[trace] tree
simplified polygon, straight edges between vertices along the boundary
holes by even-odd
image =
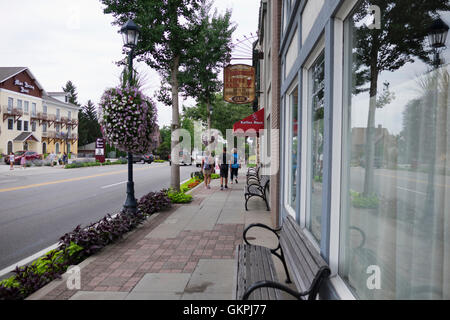
[[[211,128],[211,113],[209,112],[211,103],[215,98],[216,92],[220,91],[222,87],[222,83],[219,79],[219,75],[224,67],[231,58],[232,34],[237,27],[231,23],[231,11],[227,11],[223,16],[217,14],[217,9],[212,16],[210,13],[212,2],[204,0],[202,3],[198,18],[199,22],[198,29],[199,36],[194,39],[193,54],[189,57],[188,68],[181,73],[182,79],[182,87],[185,95],[195,98],[198,102],[206,105],[207,124],[208,132]]]
[[[168,155],[170,154],[171,146],[171,130],[169,126],[163,126],[160,130],[160,134],[162,142],[161,143],[157,149],[156,154],[160,156],[161,159],[168,159]]]
[[[86,139],[88,144],[89,143],[94,142],[97,138],[101,138],[102,137],[102,133],[101,133],[99,121],[98,122],[97,110],[94,104],[91,100],[88,100],[86,106],[85,104],[82,108],[82,113],[84,120],[87,125],[86,131],[87,133]]]
[[[380,106],[377,99],[378,89],[378,81],[380,74],[384,71],[394,72],[408,63],[413,63],[416,57],[430,64],[430,57],[431,49],[426,47],[424,39],[429,31],[427,26],[431,26],[433,20],[437,15],[437,11],[449,11],[450,7],[448,0],[423,1],[395,0],[363,0],[353,16],[353,24],[355,28],[354,49],[354,60],[356,64],[353,68],[356,86],[355,91],[368,91],[370,97],[368,118],[367,125],[365,161],[366,165],[363,195],[367,196],[373,193],[374,183],[374,151],[375,117],[376,108]],[[380,29],[371,29],[363,23],[372,4],[379,7],[382,13]],[[369,82],[369,88],[362,88]]]
[[[71,103],[77,106],[81,106],[80,105],[77,100],[77,90],[75,85],[69,80],[68,82],[67,80],[65,87],[62,88],[64,92],[69,93],[68,98],[69,103]]]
[[[233,128],[234,123],[252,114],[253,110],[250,104],[241,105],[228,103],[224,101],[221,94],[215,94],[211,104],[212,108],[211,123],[211,127],[219,130],[225,138],[226,136],[226,130]],[[207,110],[204,103],[198,103],[196,106],[188,108],[183,108],[183,115],[194,120],[200,121],[205,124],[207,121]]]
[[[192,50],[195,38],[199,36],[197,16],[200,5],[200,0],[138,0],[134,1],[100,0],[105,6],[104,13],[114,15],[113,25],[122,26],[129,18],[133,18],[134,22],[141,27],[139,40],[135,52],[138,60],[143,61],[152,68],[159,72],[163,79],[163,83],[167,83],[171,91],[172,119],[171,129],[174,133],[179,127],[179,104],[178,100],[180,77],[180,67],[185,67]],[[180,190],[180,176],[179,165],[174,163],[171,169],[171,187]],[[172,150],[178,142],[179,137],[173,134],[171,144]]]

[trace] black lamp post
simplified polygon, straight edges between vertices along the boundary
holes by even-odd
[[[445,47],[447,35],[448,35],[449,27],[442,19],[438,18],[431,24],[430,31],[428,35],[428,39],[430,44],[433,49],[434,55],[434,60],[433,64],[437,69],[441,64],[440,57],[440,53]]]
[[[431,105],[431,118],[429,131],[430,137],[429,145],[430,149],[429,156],[429,165],[428,178],[425,207],[427,212],[426,217],[433,217],[434,211],[434,193],[435,186],[434,182],[435,174],[436,145],[437,131],[436,121],[437,121],[438,87],[438,73],[434,71],[433,76],[433,86],[435,89],[435,93],[433,96],[433,102]],[[428,35],[428,40],[434,54],[433,67],[435,71],[438,69],[443,62],[440,58],[440,54],[446,46],[446,40],[449,29],[449,26],[441,19],[439,18],[434,21],[430,27]]]
[[[139,29],[137,25],[130,19],[129,19],[121,29],[124,45],[130,49],[129,54],[129,60],[128,64],[129,68],[129,76],[128,83],[130,87],[132,84],[132,75],[133,69],[132,65],[133,61],[134,50],[137,44],[139,33]],[[126,200],[124,204],[124,211],[133,213],[133,214],[137,212],[137,202],[135,198],[134,192],[133,171],[133,156],[131,152],[128,152],[128,173],[127,192],[127,196]]]

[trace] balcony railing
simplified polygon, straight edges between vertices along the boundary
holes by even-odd
[[[3,121],[4,121],[9,117],[14,117],[14,121],[18,120],[23,114],[23,109],[21,108],[16,108],[9,106],[4,106],[2,107],[3,115]]]

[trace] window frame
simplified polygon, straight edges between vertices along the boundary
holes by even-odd
[[[12,118],[8,118],[7,126],[8,130],[14,130],[14,119]],[[11,122],[11,127],[10,125]]]
[[[290,169],[291,161],[292,157],[285,157],[285,163],[284,178],[286,182],[286,188],[284,194],[284,205],[286,212],[290,215],[295,219],[299,208],[292,208],[289,197],[291,194],[289,188],[291,187],[292,177]],[[300,84],[297,77],[295,78],[286,93],[284,101],[285,101],[285,116],[284,123],[287,124],[292,121],[292,114],[291,97],[297,86],[298,94],[300,97]],[[291,141],[293,138],[290,125],[285,125],[286,130],[284,135],[285,141],[285,146],[286,150],[285,154],[290,155],[292,151],[291,148],[292,148]],[[300,167],[299,166],[300,157],[297,153],[297,175],[296,202],[298,203],[299,178],[298,175]],[[299,101],[297,101],[297,117],[299,117]],[[298,131],[297,136],[298,145],[300,142],[298,135]]]
[[[300,218],[301,226],[319,253],[320,251],[320,244],[307,227],[310,218],[307,211],[310,206],[310,199],[309,195],[310,189],[308,182],[311,176],[311,173],[309,169],[310,163],[309,155],[310,145],[310,117],[311,119],[310,110],[310,98],[309,94],[311,85],[309,80],[312,67],[320,56],[325,53],[325,35],[323,34],[317,42],[309,57],[304,64],[302,70],[301,68],[303,82],[302,93],[302,106],[306,107],[301,108],[303,123],[301,141],[302,148],[301,152],[302,156],[301,163],[302,161],[301,172],[301,188],[300,186],[301,193],[300,198],[306,201],[301,201]],[[322,226],[323,221],[321,221]]]

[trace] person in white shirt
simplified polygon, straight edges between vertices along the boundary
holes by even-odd
[[[14,163],[15,159],[14,154],[12,151],[9,156],[10,166],[10,170],[14,170]]]

